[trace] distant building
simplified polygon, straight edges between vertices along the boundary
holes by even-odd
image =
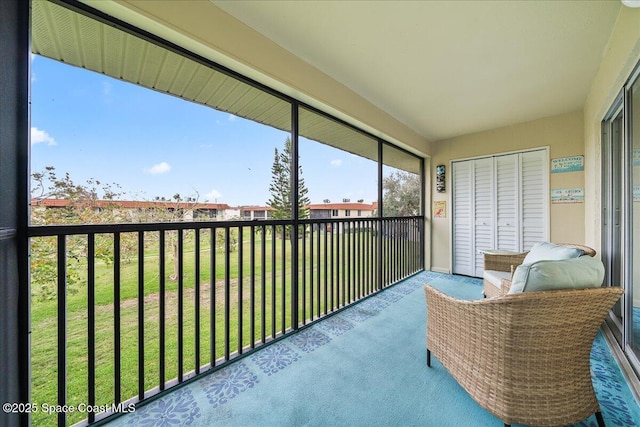
[[[329,219],[348,218],[352,219],[374,217],[378,207],[378,203],[374,202],[371,204],[347,202],[341,202],[339,203],[332,203],[312,204],[308,205],[311,219]]]
[[[247,220],[264,220],[271,219],[271,212],[275,210],[275,209],[269,206],[243,206],[239,208],[240,210],[242,219]]]
[[[132,222],[136,220],[135,214],[141,211],[164,210],[172,212],[177,212],[175,216],[176,220],[188,221],[199,220],[226,220],[239,218],[240,214],[240,210],[236,208],[231,208],[228,204],[214,203],[186,202],[179,202],[163,200],[153,201],[100,200],[94,200],[84,203],[81,201],[72,201],[67,199],[39,198],[32,198],[31,203],[32,209],[45,209],[68,208],[72,206],[83,206],[101,210],[107,207],[114,207],[126,216],[128,213]]]
[[[234,207],[221,203],[180,202],[161,200],[155,201],[97,200],[86,202],[85,206],[99,210],[109,207],[114,207],[129,218],[131,222],[136,222],[140,217],[135,215],[140,211],[165,210],[177,213],[174,220],[185,221],[238,220],[271,220],[274,207],[253,205],[249,206]],[[363,219],[375,216],[378,208],[377,201],[371,204],[361,203],[341,202],[334,203],[311,204],[307,206],[309,210],[311,219]],[[67,208],[73,206],[82,206],[82,202],[65,199],[39,198],[32,198],[31,203],[32,209],[46,209]]]

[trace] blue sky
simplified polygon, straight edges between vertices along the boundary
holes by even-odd
[[[288,133],[99,74],[34,55],[32,63],[31,170],[35,173],[53,165],[60,176],[68,172],[75,183],[84,183],[90,178],[121,185],[128,199],[151,200],[157,196],[170,198],[177,193],[183,196],[197,196],[200,201],[226,203],[232,206],[266,204],[275,147],[281,150]],[[321,203],[325,198],[337,203],[344,198],[372,203],[377,198],[376,181],[377,165],[372,161],[313,142],[301,139],[300,158],[304,177],[312,203]]]

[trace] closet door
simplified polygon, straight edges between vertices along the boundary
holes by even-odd
[[[520,205],[520,190],[519,185],[520,171],[519,154],[511,154],[495,157],[496,174],[496,244],[495,248],[502,250],[519,251],[521,246]]]
[[[481,277],[483,273],[483,259],[482,250],[493,249],[516,251],[524,251],[529,249],[537,242],[548,240],[548,203],[549,198],[548,177],[548,155],[546,149],[456,162],[452,164],[452,185],[453,273]]]
[[[475,263],[475,259],[473,247],[473,213],[474,199],[472,174],[474,161],[462,161],[452,163],[452,197],[453,251],[453,261],[452,270],[454,274],[474,275]]]
[[[473,212],[475,228],[473,237],[474,246],[473,250],[474,266],[473,276],[482,276],[483,272],[483,255],[477,251],[484,250],[495,249],[495,221],[494,196],[495,192],[494,177],[494,158],[485,158],[475,160],[473,165],[474,171],[473,175],[474,203]]]
[[[547,154],[546,150],[538,150],[519,154],[520,158],[521,184],[520,182],[521,194],[521,207],[522,213],[521,219],[522,241],[520,250],[523,251],[529,250],[535,243],[548,240],[548,200],[549,196],[548,179],[548,167]]]

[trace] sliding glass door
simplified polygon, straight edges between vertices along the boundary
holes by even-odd
[[[629,221],[630,225],[629,240],[629,265],[627,271],[627,280],[631,285],[632,306],[630,310],[632,318],[630,323],[632,348],[636,358],[640,360],[640,72],[638,72],[634,81],[626,91],[627,114],[629,149],[628,174],[631,185],[627,189],[627,195],[631,202],[629,206]],[[640,367],[636,367],[640,372]]]
[[[623,160],[623,104],[621,96],[614,106],[612,115],[603,123],[602,146],[603,193],[602,202],[602,260],[605,266],[605,285],[610,286],[622,286],[622,259],[623,245],[621,225],[622,214]],[[619,344],[623,344],[622,333],[623,329],[624,309],[624,297],[617,302],[612,311],[609,322]]]
[[[602,127],[602,256],[606,271],[605,282],[607,286],[622,286],[625,290],[624,295],[611,312],[608,322],[619,344],[638,373],[640,373],[640,64],[625,86],[603,122]]]

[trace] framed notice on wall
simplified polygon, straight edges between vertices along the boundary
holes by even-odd
[[[434,201],[433,204],[433,217],[436,218],[446,218],[446,201]]]
[[[580,155],[581,156],[574,156],[558,158],[551,160],[551,173],[558,173],[580,171],[584,170],[584,156]]]
[[[567,189],[551,189],[551,201],[553,204],[566,203],[584,203],[584,188],[569,188]]]

